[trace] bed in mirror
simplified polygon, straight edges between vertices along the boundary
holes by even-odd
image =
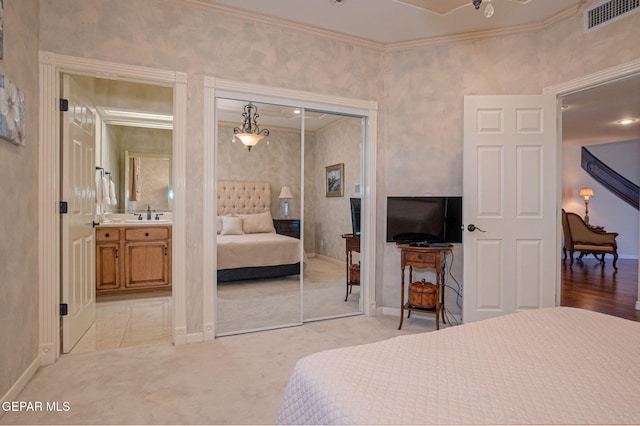
[[[220,190],[220,182],[237,181],[246,182],[259,181],[268,183],[270,208],[266,209],[272,217],[275,233],[300,239],[300,274],[269,278],[258,277],[242,280],[227,280],[218,270],[216,335],[223,335],[298,324],[308,321],[362,313],[360,289],[355,286],[346,302],[344,292],[346,279],[344,242],[341,235],[352,230],[350,198],[360,196],[359,189],[362,179],[361,159],[364,134],[361,117],[351,117],[324,111],[307,110],[293,106],[262,103],[244,99],[217,98],[218,133],[217,155],[218,211],[227,201],[220,198],[229,196]],[[259,132],[269,132],[248,150],[237,136],[242,129],[242,120],[249,104],[259,115]],[[325,188],[325,166],[344,162],[344,196],[327,198]],[[217,237],[219,270],[221,260],[221,238]],[[287,205],[285,216],[280,197],[284,192]]]

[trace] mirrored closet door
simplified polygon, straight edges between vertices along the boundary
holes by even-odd
[[[301,324],[305,321],[362,313],[358,271],[360,266],[358,227],[360,222],[360,189],[362,180],[363,118],[290,106],[257,102],[246,99],[217,98],[217,218],[218,230],[216,242],[218,267],[216,336]],[[351,244],[351,256],[347,256],[346,245]]]
[[[364,118],[347,116],[321,111],[305,110],[305,122],[307,130],[305,140],[305,169],[304,173],[305,201],[304,213],[305,221],[305,249],[309,256],[305,269],[303,292],[304,321],[354,314],[362,311],[360,283],[360,231],[361,199],[363,131]]]
[[[284,106],[252,102],[247,99],[221,99],[217,100],[218,122],[217,179],[217,274],[217,334],[220,335],[301,324],[301,269],[303,256],[301,229],[301,168],[302,148],[301,133],[293,109]]]

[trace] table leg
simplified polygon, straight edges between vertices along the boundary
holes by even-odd
[[[404,272],[404,268],[402,268],[401,271],[401,310],[400,321],[399,325],[398,330],[401,330],[403,324],[404,314],[404,279],[405,281]]]

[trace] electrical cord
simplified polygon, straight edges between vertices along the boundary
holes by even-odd
[[[451,271],[454,260],[454,255],[453,251],[450,251],[451,257],[451,261],[447,262],[445,253],[445,261],[448,265],[447,275],[456,283],[457,289],[445,283],[445,287],[452,289],[457,295],[456,299],[456,303],[459,308],[462,309],[462,305],[461,301],[462,295],[462,287]]]
[[[448,263],[447,276],[456,283],[456,288],[446,283],[449,280],[445,280],[445,283],[444,287],[453,290],[456,294],[456,303],[459,308],[462,309],[461,299],[462,297],[462,287],[451,271],[454,260],[454,255],[453,251],[450,251],[451,257],[450,262],[446,258],[447,254],[445,254],[445,263]],[[453,313],[445,307],[444,310],[444,314],[446,318],[448,324],[455,326],[460,325],[460,323]]]

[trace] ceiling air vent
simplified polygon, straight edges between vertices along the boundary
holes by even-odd
[[[640,10],[640,0],[608,0],[584,11],[584,32],[586,33],[600,27],[618,20]]]

